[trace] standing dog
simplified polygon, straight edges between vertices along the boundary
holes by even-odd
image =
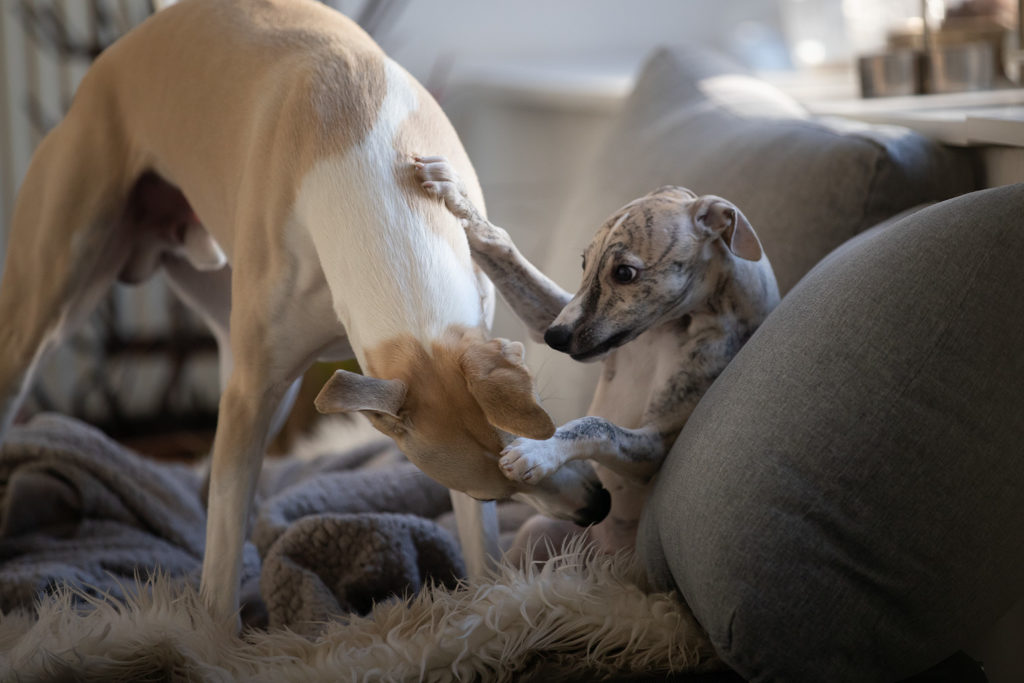
[[[29,168],[16,203],[0,295],[0,434],[2,438],[44,352],[83,320],[116,279],[140,281],[162,266],[174,290],[207,320],[220,344],[223,388],[212,458],[208,526],[200,592],[215,616],[230,622],[238,606],[240,559],[250,503],[275,410],[287,411],[301,373],[317,358],[356,357],[367,375],[338,372],[316,399],[322,412],[362,411],[424,471],[444,485],[480,499],[521,497],[556,515],[587,524],[607,513],[608,494],[584,467],[536,484],[511,481],[500,473],[497,454],[516,436],[546,438],[555,428],[536,400],[520,344],[486,338],[493,310],[493,286],[474,268],[460,223],[443,207],[421,194],[409,162],[412,151],[437,147],[454,160],[475,204],[482,200],[474,173],[453,129],[431,96],[352,22],[313,0],[184,0],[146,21],[104,52],[84,78],[66,118],[43,140]],[[468,564],[479,569],[484,551],[497,546],[476,502],[453,495]]]
[[[584,253],[582,287],[572,297],[523,258],[505,231],[490,224],[477,210],[453,167],[441,157],[417,158],[418,176],[427,192],[440,198],[464,224],[474,258],[536,338],[580,361],[606,360],[588,415],[561,426],[550,439],[519,438],[505,449],[499,464],[510,481],[536,484],[573,461],[594,460],[601,481],[612,494],[611,514],[591,532],[606,550],[632,546],[649,482],[702,395],[780,299],[773,271],[749,222],[733,204],[716,196],[700,196],[680,187],[663,187],[622,207],[607,220]]]

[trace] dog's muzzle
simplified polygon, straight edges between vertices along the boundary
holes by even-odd
[[[616,348],[632,338],[632,330],[627,329],[619,332],[588,348],[580,348],[580,341],[588,336],[584,333],[580,339],[576,338],[573,327],[565,325],[559,325],[548,328],[544,336],[544,340],[547,345],[556,350],[570,355],[574,360],[582,362],[596,360],[612,349]]]
[[[562,325],[549,327],[544,334],[544,340],[547,345],[558,351],[568,353],[571,343],[573,334],[571,327]]]

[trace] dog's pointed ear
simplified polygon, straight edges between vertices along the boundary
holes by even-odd
[[[721,198],[709,195],[701,198],[696,206],[695,219],[698,226],[721,237],[731,252],[741,258],[751,261],[757,261],[761,259],[763,251],[760,241],[746,217],[730,202]]]
[[[405,400],[407,389],[405,383],[399,380],[386,380],[366,376],[338,369],[322,388],[314,402],[318,411],[325,414],[361,411],[374,411],[396,417]]]
[[[487,342],[471,344],[460,357],[460,364],[470,392],[478,402],[490,424],[509,433],[533,439],[548,439],[555,433],[555,427],[550,417],[540,405],[534,392],[532,379],[524,362],[524,348],[521,343],[502,339],[494,339]]]

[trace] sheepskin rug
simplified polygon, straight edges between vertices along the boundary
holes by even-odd
[[[196,589],[160,575],[127,588],[127,602],[97,599],[71,589],[59,589],[41,603],[35,613],[14,612],[0,620],[0,680],[69,680],[136,681],[145,680],[314,682],[319,681],[486,681],[592,679],[610,676],[708,670],[719,667],[711,646],[683,603],[672,593],[646,593],[642,588],[642,572],[631,555],[602,556],[576,543],[554,558],[524,570],[501,565],[486,580],[461,584],[457,589],[429,588],[412,598],[379,604],[366,616],[327,623],[318,637],[310,638],[288,631],[248,631],[238,638],[213,623],[199,603]]]

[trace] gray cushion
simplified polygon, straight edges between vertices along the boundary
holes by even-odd
[[[580,255],[604,219],[623,204],[664,184],[683,185],[701,194],[718,194],[736,203],[754,226],[774,267],[781,292],[785,293],[822,257],[854,235],[905,208],[975,190],[974,156],[962,150],[950,150],[904,128],[873,126],[848,121],[813,119],[800,105],[774,87],[709,54],[705,48],[679,48],[659,51],[650,58],[608,137],[579,178],[545,261],[537,265],[572,292],[580,282]],[[541,374],[552,400],[545,404],[560,420],[582,415],[594,386],[593,374],[554,352],[531,352],[531,363]],[[569,400],[564,411],[558,399]]]
[[[679,588],[726,661],[750,680],[839,681],[897,680],[943,659],[994,622],[1020,594],[1024,569],[1024,244],[1024,184],[970,194],[926,208],[882,230],[869,232],[844,245],[818,265],[782,302],[703,398],[660,472],[642,523],[640,549],[655,584]]]

